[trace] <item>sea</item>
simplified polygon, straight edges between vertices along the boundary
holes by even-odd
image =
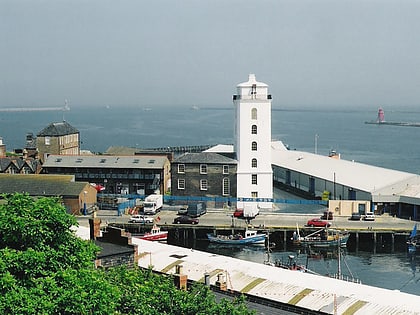
[[[234,113],[232,104],[208,106],[125,106],[121,105],[87,106],[71,106],[70,111],[3,111],[0,107],[0,136],[8,151],[25,147],[27,133],[37,134],[51,123],[65,120],[80,131],[82,149],[97,153],[104,153],[110,146],[125,146],[139,148],[147,148],[226,144],[233,144]],[[278,107],[272,106],[272,138],[283,142],[291,150],[297,150],[327,155],[334,149],[343,159],[420,175],[420,128],[399,126],[366,124],[365,122],[376,120],[379,106],[351,106],[323,107],[298,106]],[[342,253],[346,260],[342,267],[347,266],[351,275],[365,284],[420,295],[420,254],[409,254],[404,246],[381,246],[373,248],[348,248]],[[270,259],[287,260],[289,255],[293,255],[301,263],[308,263],[308,268],[320,274],[334,273],[337,267],[337,260],[328,255],[320,259],[307,259],[305,254],[291,250],[273,250],[270,254]],[[261,249],[247,248],[228,250],[197,243],[197,249],[262,263],[266,258],[266,251]],[[384,109],[386,121],[401,122],[420,122],[420,107],[396,106]]]

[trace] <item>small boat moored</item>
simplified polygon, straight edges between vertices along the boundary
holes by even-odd
[[[140,239],[152,241],[167,241],[168,231],[161,231],[159,225],[158,227],[155,223],[152,228],[150,232],[148,232],[141,236],[139,236]]]
[[[292,241],[294,245],[317,247],[327,248],[330,247],[345,247],[350,236],[350,234],[346,231],[334,230],[336,229],[323,228],[305,236],[301,236],[297,227],[297,231],[293,233]]]
[[[223,235],[219,235],[207,234],[209,241],[213,243],[233,245],[265,245],[266,240],[268,235],[264,233],[260,233],[255,230],[246,230],[244,237],[240,234],[230,235],[227,236]]]

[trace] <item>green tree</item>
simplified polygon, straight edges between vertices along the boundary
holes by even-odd
[[[254,314],[246,308],[243,298],[234,301],[224,300],[217,302],[210,289],[201,284],[194,285],[189,291],[177,290],[170,276],[157,275],[150,270],[143,270],[139,268],[128,269],[124,267],[113,268],[106,271],[94,268],[93,260],[99,248],[90,241],[84,241],[77,237],[71,227],[78,224],[74,217],[66,213],[58,198],[44,198],[34,199],[25,194],[16,194],[4,196],[6,202],[0,206],[0,313],[7,314],[141,314],[239,314]]]

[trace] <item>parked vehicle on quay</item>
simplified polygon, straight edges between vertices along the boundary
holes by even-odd
[[[360,213],[356,212],[354,214],[353,212],[350,218],[348,219],[354,221],[359,221],[361,220],[361,216]]]
[[[146,197],[144,203],[143,202],[144,213],[147,214],[155,214],[160,211],[163,205],[163,197],[162,195],[158,195],[154,194]]]
[[[321,219],[317,218],[313,218],[313,219],[308,220],[306,225],[310,227],[329,227],[331,224],[327,221],[325,221]]]
[[[373,212],[366,212],[365,216],[363,218],[364,221],[375,221],[375,216]]]
[[[259,210],[258,205],[257,203],[247,203],[245,204],[244,204],[243,208],[237,208],[233,214],[234,217],[246,219],[248,220],[253,219],[259,214]]]
[[[150,223],[148,224],[154,223],[154,219],[155,218],[146,216],[140,215],[132,215],[128,221],[130,223],[144,223],[142,224]]]
[[[187,210],[187,215],[190,217],[198,217],[206,213],[206,204],[203,202],[198,202],[196,203],[192,203],[188,205]]]
[[[329,211],[325,211],[321,217],[321,219],[326,220],[333,220],[333,212]]]
[[[192,224],[194,225],[199,223],[199,219],[198,218],[194,218],[189,216],[183,215],[184,216],[179,216],[174,219],[173,222],[175,224]]]

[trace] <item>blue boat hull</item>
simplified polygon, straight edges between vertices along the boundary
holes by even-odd
[[[267,237],[265,234],[258,234],[254,236],[241,238],[235,239],[237,238],[231,238],[224,236],[215,236],[211,234],[207,234],[207,236],[210,242],[215,243],[229,245],[265,245],[265,241]]]

